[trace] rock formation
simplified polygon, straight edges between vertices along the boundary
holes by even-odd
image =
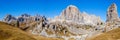
[[[117,10],[117,7],[115,3],[111,4],[113,5],[110,5],[107,11],[107,17],[105,29],[106,32],[119,27],[120,26],[120,22]]]
[[[94,15],[90,15],[85,12],[80,12],[78,8],[77,7],[73,5],[69,5],[67,8],[62,11],[60,16],[57,16],[55,20],[61,19],[60,20],[60,21],[67,20],[65,21],[73,22],[81,24],[86,24],[95,25],[103,23],[102,22],[102,20],[100,19],[101,18]]]
[[[6,22],[10,23],[15,20],[16,20],[16,18],[9,14],[7,14],[4,19],[4,22]]]
[[[80,12],[78,8],[77,7],[73,5],[69,5],[66,9],[63,10],[59,16],[57,16],[53,19],[48,20],[45,16],[35,15],[37,16],[31,16],[27,14],[23,14],[20,16],[16,18],[15,19],[19,24],[19,28],[35,35],[41,35],[47,37],[53,37],[64,38],[65,40],[69,40],[70,38],[74,38],[76,40],[85,40],[86,37],[90,37],[94,35],[98,34],[103,31],[104,31],[104,24],[101,20],[100,17],[94,15],[90,15],[85,12]],[[111,9],[107,11],[110,11],[111,10],[115,12],[108,12],[108,22],[110,21],[117,20],[118,18],[118,17],[117,15],[114,19],[115,14],[116,16],[117,14],[118,13],[114,11],[117,11],[112,9],[116,9],[115,4],[112,5],[114,6],[109,8]],[[11,15],[8,15],[5,19],[7,21],[9,21],[10,18],[11,20]],[[15,18],[12,18],[13,19]]]
[[[117,7],[115,3],[111,4],[113,5],[110,5],[107,11],[107,18],[106,22],[111,22],[120,20],[119,19],[118,12],[117,11]]]
[[[66,20],[79,20],[80,18],[79,16],[81,16],[80,13],[77,7],[73,5],[69,5],[65,10],[63,10],[60,16],[61,17],[61,19],[66,19]],[[82,18],[82,17],[81,17]]]
[[[85,39],[90,32],[93,32],[94,33],[93,29],[94,30],[97,28],[98,29],[97,33],[100,29],[101,31],[101,26],[98,26],[102,24],[100,23],[103,23],[100,18],[101,17],[98,17],[94,15],[89,15],[85,12],[80,12],[77,7],[73,5],[69,5],[66,9],[61,12],[60,16],[58,16],[53,19],[51,19],[46,22],[44,20],[38,23],[40,24],[37,25],[32,29],[30,31],[32,34],[45,36],[48,37],[55,37],[64,38],[66,40],[67,39],[68,40],[70,38],[75,38],[77,40],[85,40]]]
[[[17,18],[12,16],[13,15],[7,14],[3,20],[5,22],[13,26],[18,27],[19,25],[19,21],[18,23]]]
[[[31,16],[27,14],[22,14],[22,15],[17,17],[13,17],[13,16],[8,14],[8,16],[7,14],[3,21],[11,25],[16,26],[23,30],[28,30],[26,29],[31,28],[35,26],[39,23],[41,23],[39,22],[43,20],[47,21],[46,17],[44,16],[37,15],[33,16]],[[45,24],[45,23],[44,22],[44,24]]]

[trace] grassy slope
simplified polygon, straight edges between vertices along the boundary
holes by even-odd
[[[27,33],[23,31],[18,28],[16,28],[7,24],[3,22],[0,22],[0,40],[63,40],[59,38],[49,38],[41,36],[34,36]]]
[[[114,29],[110,31],[99,35],[88,40],[120,40],[120,28],[116,28],[118,29]]]

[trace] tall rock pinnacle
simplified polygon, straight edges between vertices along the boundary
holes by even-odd
[[[114,3],[108,8],[107,13],[107,18],[106,22],[111,22],[119,20],[119,19],[117,11],[117,7],[115,3]]]

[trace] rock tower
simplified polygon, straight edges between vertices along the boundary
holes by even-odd
[[[111,4],[113,5],[110,5],[107,11],[107,18],[106,22],[112,22],[120,20],[119,19],[117,11],[117,7],[115,3]]]

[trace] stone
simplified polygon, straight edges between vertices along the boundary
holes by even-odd
[[[107,11],[107,17],[105,29],[104,28],[105,32],[106,32],[119,27],[117,26],[120,26],[120,21],[117,10],[117,7],[115,3],[112,3],[109,7]]]
[[[111,4],[113,5],[110,5],[107,11],[107,18],[106,22],[111,22],[120,20],[119,19],[117,9],[117,7],[115,3]]]
[[[69,22],[82,24],[86,24],[95,25],[103,23],[99,16],[91,15],[90,15],[85,12],[80,12],[80,11],[77,7],[73,5],[69,5],[67,8],[62,11],[60,15],[55,17],[56,18],[52,20],[55,21],[60,21],[58,20],[63,21],[60,23],[64,23],[64,21],[68,22],[69,24]]]
[[[70,20],[74,19],[75,20],[79,19],[80,12],[79,11],[77,7],[73,5],[69,5],[65,10],[64,9],[60,16],[63,18]]]
[[[6,22],[10,22],[12,20],[16,20],[16,18],[9,14],[7,14],[3,20]]]

